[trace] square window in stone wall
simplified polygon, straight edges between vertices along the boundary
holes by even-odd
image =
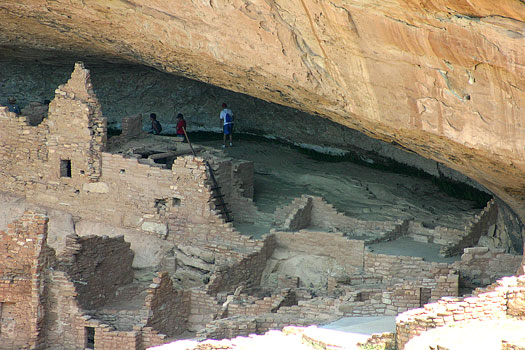
[[[71,178],[72,171],[71,170],[71,160],[67,159],[63,159],[61,160],[60,161],[60,177],[66,177]]]

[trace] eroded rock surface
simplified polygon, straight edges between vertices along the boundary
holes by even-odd
[[[182,75],[321,115],[339,123],[359,129],[374,137],[397,143],[424,156],[441,161],[478,181],[508,203],[524,218],[525,214],[525,136],[523,107],[525,103],[525,40],[524,31],[525,4],[520,0],[428,1],[400,0],[388,3],[376,0],[358,1],[220,0],[180,2],[142,0],[105,2],[8,0],[0,4],[0,39],[4,46],[56,50],[148,65],[169,72]]]

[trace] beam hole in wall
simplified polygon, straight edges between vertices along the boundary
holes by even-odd
[[[71,173],[72,175],[71,168],[71,160],[67,159],[64,159],[60,160],[60,177],[64,177],[71,178]]]
[[[358,292],[356,296],[355,301],[359,302],[363,302],[369,300],[370,298],[370,293],[368,292]]]
[[[426,304],[430,302],[431,296],[431,289],[429,288],[420,288],[420,307],[422,307]]]
[[[125,174],[126,170],[124,169],[120,169],[120,174]]]
[[[85,327],[85,348],[88,349],[94,349],[95,347],[95,328],[93,327]]]
[[[80,170],[80,174],[83,175],[85,174],[85,171],[84,170]]]
[[[178,206],[182,205],[181,204],[181,199],[174,197],[173,197],[172,201],[172,205],[173,207]]]

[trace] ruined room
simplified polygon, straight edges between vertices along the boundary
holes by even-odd
[[[0,349],[132,349],[136,350],[261,349],[525,349],[525,278],[523,270],[525,199],[523,110],[525,106],[525,3],[510,0],[495,4],[483,0],[382,3],[377,1],[246,1],[174,2],[7,1],[0,3],[0,287]],[[226,124],[233,113],[233,136],[228,140]],[[155,130],[153,112],[162,130]]]

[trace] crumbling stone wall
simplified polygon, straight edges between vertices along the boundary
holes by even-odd
[[[252,287],[259,286],[268,258],[272,255],[277,243],[273,234],[265,237],[260,248],[254,252],[245,255],[241,261],[232,263],[216,271],[211,277],[209,282],[206,286],[206,289],[209,294],[215,294],[222,291],[234,290],[239,286]]]
[[[138,325],[129,331],[117,331],[110,326],[87,315],[80,305],[77,298],[79,294],[75,285],[65,271],[48,270],[46,280],[49,290],[45,305],[46,314],[44,328],[46,332],[45,342],[46,346],[58,350],[83,350],[88,348],[88,331],[94,336],[92,345],[95,350],[121,349],[144,350],[149,347],[164,344],[167,337],[150,327]]]
[[[123,117],[121,121],[121,127],[122,131],[120,137],[125,138],[131,138],[139,136],[143,133],[142,126],[142,115],[140,114],[131,116]]]
[[[134,254],[129,243],[125,242],[123,236],[113,238],[96,236],[89,236],[81,237],[69,234],[66,238],[66,248],[60,262],[60,269],[66,271],[69,277],[74,281],[78,296],[77,300],[83,309],[90,310],[100,307],[116,298],[118,288],[131,282],[134,276],[132,265]]]
[[[190,305],[191,297],[190,292],[174,289],[173,284],[169,276],[166,272],[158,273],[158,277],[154,278],[153,283],[148,290],[148,294],[146,298],[144,307],[150,315],[145,325],[171,337],[184,333],[188,328],[187,324],[190,313]]]
[[[331,232],[342,232],[347,237],[366,239],[368,243],[395,239],[407,234],[409,222],[408,220],[388,221],[367,221],[354,218],[348,217],[343,213],[338,211],[330,204],[320,197],[305,195],[296,198],[288,205],[279,208],[275,211],[274,218],[275,225],[279,230],[290,231],[295,231],[306,228],[310,228],[316,230],[325,230]]]
[[[485,247],[474,247],[465,249],[459,262],[454,263],[454,267],[457,268],[461,276],[460,281],[463,287],[475,288],[488,285],[505,276],[511,276],[516,274],[521,265],[523,256],[508,254],[504,253],[503,249],[497,250],[490,250]]]
[[[106,124],[106,119],[102,117],[101,107],[93,90],[90,78],[90,72],[80,63],[76,63],[71,77],[66,84],[59,86],[55,93],[55,97],[50,104],[47,123],[50,133],[47,140],[49,158],[47,163],[51,168],[46,175],[52,180],[56,181],[60,178],[64,181],[69,181],[73,183],[84,182],[97,182],[101,175],[101,153],[105,148],[107,139]],[[64,176],[64,161],[70,161],[69,176]]]
[[[479,214],[475,215],[474,219],[465,226],[464,234],[459,236],[454,236],[453,243],[446,246],[441,249],[440,253],[446,256],[460,255],[464,248],[475,246],[478,242],[481,236],[487,233],[489,226],[493,225],[496,223],[498,216],[498,206],[493,198]]]
[[[216,339],[233,338],[237,336],[247,336],[258,332],[256,317],[235,316],[227,319],[219,319],[209,323],[200,331],[195,336],[210,339]]]
[[[0,299],[0,347],[14,349],[40,346],[43,341],[41,332],[44,319],[43,306],[46,292],[43,280],[43,272],[52,259],[54,253],[44,247],[47,233],[47,216],[32,212],[26,212],[20,219],[9,225],[6,232],[0,231]]]
[[[190,306],[191,304],[190,314],[188,318],[188,330],[196,332],[204,328],[206,324],[214,320],[221,311],[221,306],[217,304],[217,300],[213,297],[209,295],[203,290],[191,290],[190,299]]]
[[[462,250],[476,245],[482,235],[486,234],[490,226],[496,223],[498,216],[498,206],[494,199],[491,199],[480,213],[476,215],[467,223],[463,229],[449,228],[437,225],[431,227],[425,226],[425,223],[410,221],[408,229],[408,235],[416,241],[436,243],[443,246],[439,252],[444,256],[453,256],[461,254]]]
[[[86,349],[86,336],[85,331],[86,321],[90,318],[84,315],[76,299],[77,293],[75,286],[64,271],[53,270],[46,273],[46,281],[49,291],[45,304],[45,310],[46,314],[44,328],[46,331],[46,345],[53,346],[58,350],[81,349]]]
[[[140,230],[178,244],[193,245],[209,251],[215,255],[214,261],[217,266],[226,264],[239,263],[249,255],[258,252],[264,244],[241,235],[233,229],[232,225],[224,222],[213,201],[215,195],[204,158],[180,155],[174,162],[171,170],[148,164],[141,164],[141,160],[104,152],[106,141],[105,122],[100,113],[100,106],[92,90],[89,73],[81,64],[77,64],[70,80],[56,91],[55,99],[51,102],[48,117],[37,126],[29,126],[26,119],[7,112],[7,108],[0,108],[0,190],[21,193],[36,203],[67,211],[84,219],[104,222],[114,226]],[[210,162],[215,169],[222,192],[238,206],[232,206],[234,213],[242,207],[255,209],[250,199],[241,196],[241,185],[246,193],[250,192],[249,168],[233,167],[231,160],[211,156]],[[234,178],[238,172],[244,174],[242,181]]]
[[[416,309],[408,311],[398,316],[396,320],[396,336],[398,349],[403,350],[406,343],[412,338],[424,332],[429,329],[451,324],[465,322],[471,320],[491,320],[504,318],[508,315],[512,315],[517,316],[512,305],[517,300],[523,300],[525,295],[525,276],[518,277],[506,277],[499,281],[485,292],[480,293],[476,297],[456,298],[445,297],[434,303],[425,305],[424,308]]]
[[[434,226],[430,226],[422,222],[410,221],[408,229],[408,236],[417,241],[427,243],[434,243],[444,245],[457,244],[465,234],[465,230],[441,226],[439,225]]]

